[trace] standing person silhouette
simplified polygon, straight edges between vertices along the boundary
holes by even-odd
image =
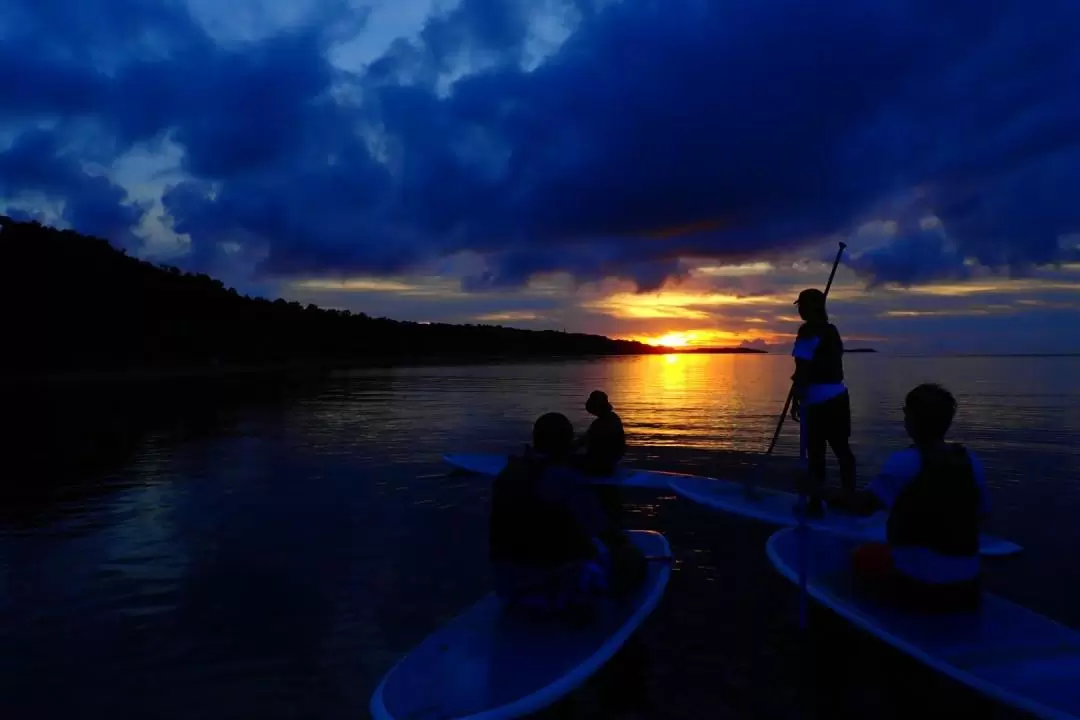
[[[831,447],[839,463],[842,488],[845,494],[854,494],[856,484],[856,461],[849,444],[851,432],[850,397],[844,382],[843,363],[843,341],[836,327],[830,323],[825,306],[825,295],[819,290],[811,288],[801,292],[795,302],[804,324],[799,328],[793,352],[796,367],[794,376],[795,390],[791,410],[792,418],[801,423],[805,436],[810,486],[807,490],[809,496],[808,515],[819,517],[823,514],[823,494],[826,478],[826,446]]]

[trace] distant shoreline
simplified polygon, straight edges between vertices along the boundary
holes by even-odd
[[[767,355],[768,351],[749,348],[710,348],[636,353],[535,354],[488,354],[468,355],[446,354],[418,356],[360,358],[352,361],[301,361],[267,364],[244,364],[149,368],[68,370],[37,373],[0,372],[0,391],[18,390],[21,386],[106,385],[131,385],[194,380],[209,381],[226,381],[262,378],[308,379],[364,370],[402,368],[472,366],[584,361],[595,361],[609,358],[656,357],[668,355],[698,354]],[[1001,354],[979,353],[975,354],[961,354],[889,355],[895,359],[932,358],[1080,358],[1080,353],[1035,353]],[[876,349],[846,349],[844,354],[881,354]]]
[[[661,350],[663,354],[769,354],[769,350],[754,348],[736,347],[734,348],[674,348],[670,349],[664,348]]]
[[[663,352],[633,353],[465,355],[445,354],[425,356],[359,358],[351,361],[300,361],[266,364],[205,365],[181,367],[67,370],[44,373],[0,373],[0,389],[10,389],[24,383],[54,385],[77,384],[128,384],[191,380],[228,380],[245,378],[294,376],[313,377],[358,370],[442,366],[462,366],[550,362],[587,361],[618,357],[640,357],[661,356]]]
[[[655,357],[677,354],[713,354],[764,355],[769,351],[745,348],[672,349],[656,347],[655,351],[635,353],[605,353],[561,354],[557,353],[515,354],[441,354],[421,356],[404,356],[368,357],[345,361],[337,360],[318,360],[263,364],[232,364],[150,368],[144,367],[125,369],[76,369],[43,373],[0,373],[0,390],[10,389],[23,383],[39,385],[100,384],[132,384],[195,380],[229,380],[262,377],[311,377],[373,369],[466,366],[584,361],[624,357]]]

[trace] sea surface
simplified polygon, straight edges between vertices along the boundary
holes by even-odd
[[[537,415],[559,409],[585,430],[584,399],[593,388],[606,390],[627,427],[633,463],[646,467],[732,477],[752,470],[772,486],[791,487],[798,448],[797,428],[788,420],[773,460],[761,460],[788,389],[791,359],[773,356],[680,355],[518,364],[361,370],[316,380],[279,377],[11,388],[1,390],[0,495],[0,718],[362,719],[379,678],[419,640],[487,593],[486,526],[490,479],[448,474],[442,452],[508,452],[521,447]],[[705,510],[667,493],[632,491],[626,497],[632,525],[666,532],[678,559],[664,602],[643,628],[620,677],[600,679],[548,713],[551,717],[617,717],[632,685],[638,717],[903,717],[950,708],[961,715],[1014,716],[817,610],[807,631],[798,628],[795,588],[775,574],[763,553],[770,526]],[[961,405],[953,435],[980,454],[988,470],[993,511],[986,530],[1022,543],[1025,553],[987,565],[991,589],[1076,628],[1080,623],[1080,358],[907,358],[852,354],[845,361],[853,401],[854,443],[864,483],[888,453],[905,445],[900,415],[905,392],[921,382],[938,381],[953,391]]]

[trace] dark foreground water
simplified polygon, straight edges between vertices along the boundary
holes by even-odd
[[[786,392],[791,360],[777,357],[679,356],[546,364],[363,371],[315,383],[291,380],[189,381],[124,389],[101,386],[4,389],[0,404],[5,430],[0,458],[0,718],[323,719],[366,718],[368,698],[383,672],[427,634],[477,600],[489,588],[485,556],[488,479],[448,476],[439,455],[447,451],[506,451],[526,440],[532,420],[543,411],[562,409],[584,429],[583,399],[594,387],[606,388],[627,424],[638,465],[734,477],[763,452]],[[1013,717],[822,612],[813,612],[808,633],[797,628],[795,588],[771,570],[762,548],[773,527],[700,509],[670,495],[636,491],[627,497],[634,526],[665,531],[679,560],[663,604],[645,626],[629,658],[548,715],[611,718],[631,694],[639,711],[655,717],[907,717],[942,713]],[[856,425],[854,436],[864,481],[889,451],[904,444],[899,419],[904,392],[918,382],[936,379],[954,390],[962,404],[955,435],[981,453],[990,473],[994,511],[988,530],[1021,542],[1027,552],[988,567],[993,590],[1071,625],[1080,625],[1080,385],[1080,358],[899,359],[853,355],[847,361]],[[790,426],[766,475],[770,484],[789,483],[798,439]]]

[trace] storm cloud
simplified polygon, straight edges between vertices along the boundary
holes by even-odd
[[[1072,0],[882,0],[710,2],[705,0],[569,0],[547,3],[541,17],[526,0],[463,0],[360,69],[332,63],[335,48],[366,31],[367,10],[344,2],[312,4],[269,31],[222,40],[183,2],[139,0],[15,0],[0,8],[0,62],[18,71],[0,75],[0,197],[43,197],[63,205],[62,218],[78,230],[124,237],[152,210],[132,200],[109,168],[133,148],[179,147],[180,164],[162,199],[165,224],[191,238],[191,265],[218,254],[221,244],[246,246],[264,277],[299,277],[397,273],[467,249],[486,259],[488,269],[465,281],[473,289],[521,285],[537,272],[566,271],[580,281],[619,276],[650,290],[682,272],[680,258],[765,259],[835,236],[845,237],[866,220],[933,217],[941,229],[900,235],[884,246],[861,250],[853,240],[852,267],[872,283],[910,284],[967,274],[970,262],[1014,272],[1062,259],[1061,236],[1080,231],[1080,6]],[[565,37],[547,54],[536,50],[539,27],[554,27]],[[270,2],[244,5],[269,13]]]

